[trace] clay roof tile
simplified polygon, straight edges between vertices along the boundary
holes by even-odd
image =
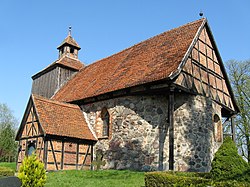
[[[81,139],[88,140],[97,140],[86,122],[82,112],[79,106],[71,104],[55,101],[41,97],[42,96],[32,95],[32,97],[39,120],[46,134],[61,136]]]
[[[63,87],[59,90],[53,98],[56,100],[68,102],[87,98],[130,87],[168,78],[172,72],[176,71],[198,31],[205,19],[201,19],[168,31],[151,38],[104,59],[100,60],[81,69],[80,72]]]

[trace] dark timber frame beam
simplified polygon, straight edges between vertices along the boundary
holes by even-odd
[[[93,143],[91,146],[91,164],[90,169],[93,170],[94,169],[92,164],[93,160],[94,149],[93,148]]]
[[[91,145],[88,145],[88,146],[84,159],[80,170],[82,170],[84,165],[85,165],[86,160],[89,153],[89,150]],[[92,163],[92,162],[91,161],[91,163]]]
[[[232,139],[235,143],[236,140],[235,133],[235,115],[231,116],[231,129]]]
[[[79,156],[79,143],[77,143],[76,154],[76,170],[78,170]]]
[[[174,170],[174,91],[175,87],[172,85],[171,87],[170,85],[169,96],[169,100],[168,107],[169,113],[168,111],[169,127],[169,170]]]
[[[52,141],[50,139],[49,142],[50,140],[50,144],[52,151],[53,157],[56,168],[57,171],[58,169],[58,167],[55,154]]]
[[[63,170],[64,166],[64,141],[62,141],[62,146],[61,159],[61,168],[59,169]]]
[[[48,140],[44,139],[44,160],[45,170],[47,170],[47,163],[48,149]]]

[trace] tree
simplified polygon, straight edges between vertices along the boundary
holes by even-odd
[[[243,157],[248,160],[249,164],[250,162],[250,108],[250,60],[242,61],[231,60],[226,63],[229,77],[235,97],[237,101],[240,111],[240,113],[236,116],[235,120],[236,128],[236,139],[237,145]]]
[[[15,127],[17,123],[17,121],[11,111],[6,104],[1,104],[0,102],[0,161],[13,161],[14,157],[15,158],[17,150],[17,145],[15,141]]]
[[[221,145],[219,149],[216,153],[214,158],[212,162],[212,168],[210,172],[213,179],[216,180],[240,180],[238,176],[243,176],[245,172],[249,169],[247,162],[239,155],[235,144],[232,140],[231,137],[226,137],[224,140],[223,144]]]

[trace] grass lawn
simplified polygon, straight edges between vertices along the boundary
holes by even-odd
[[[63,187],[77,187],[81,186],[88,187],[118,187],[116,186],[123,187],[140,187],[144,186],[144,172],[140,172],[124,170],[121,171],[117,170],[102,170],[98,171],[78,170],[70,170],[68,171],[61,171],[51,172],[47,173],[47,181],[45,187],[56,187],[54,186]],[[16,163],[14,162],[9,163],[7,162],[0,162],[0,167],[5,167],[13,169],[15,171],[16,167]]]
[[[10,168],[15,171],[16,169],[16,162],[0,162],[0,167],[5,167]]]
[[[144,173],[142,172],[137,172],[125,170],[123,171],[112,170],[96,171],[85,171],[87,170],[81,171],[71,170],[69,171],[65,171],[51,172],[47,174],[47,181],[45,187],[52,187],[56,186],[63,187],[77,187],[81,186],[88,187],[118,187],[116,186],[123,187],[140,187],[144,186]]]

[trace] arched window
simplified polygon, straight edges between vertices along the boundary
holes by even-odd
[[[35,144],[34,142],[29,142],[28,147],[27,154],[28,156],[32,155],[33,151],[34,153],[36,149]]]
[[[214,114],[213,118],[214,132],[214,137],[216,142],[222,142],[222,135],[223,137],[222,129],[222,125],[221,120],[218,114]]]
[[[103,108],[101,112],[101,117],[103,124],[102,132],[102,136],[105,137],[109,136],[109,122],[110,116],[108,111],[107,108]]]

